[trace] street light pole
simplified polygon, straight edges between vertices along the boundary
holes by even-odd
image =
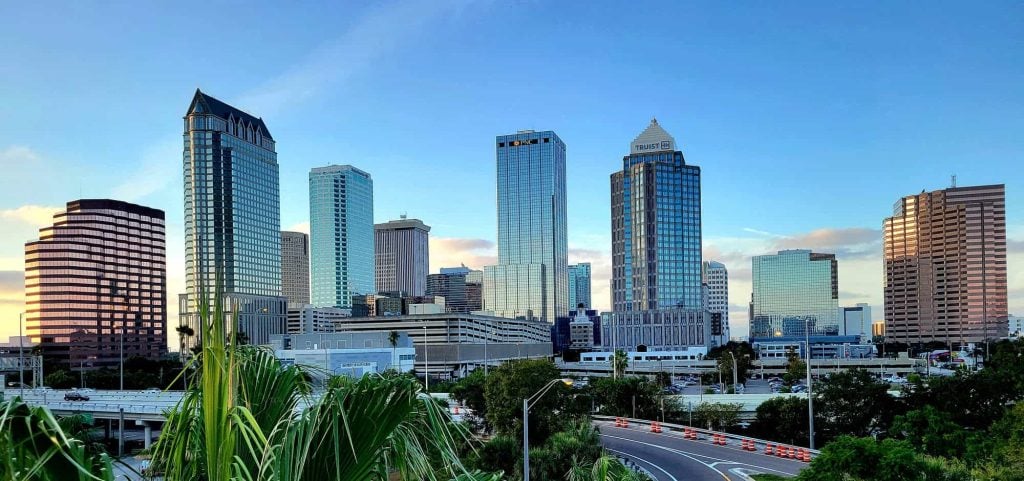
[[[429,358],[427,340],[427,330],[426,326],[423,326],[423,346],[425,362],[424,376],[425,378],[425,389],[429,395]]]
[[[805,346],[807,350],[806,357],[807,381],[808,410],[809,420],[809,448],[814,450],[814,426],[813,403],[812,378],[811,373],[811,350],[809,342],[809,317],[805,321]]]
[[[25,366],[24,361],[24,345],[23,324],[24,312],[19,313],[19,373],[21,396],[24,400],[24,370]]]
[[[573,380],[568,378],[556,379],[550,381],[533,395],[528,398],[523,398],[523,481],[529,481],[529,436],[528,432],[529,428],[528,414],[531,407],[558,382],[561,382],[568,386],[572,386]]]

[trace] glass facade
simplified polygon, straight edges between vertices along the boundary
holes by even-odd
[[[569,310],[574,311],[581,303],[585,307],[593,307],[591,300],[591,263],[579,263],[568,266],[568,280]]]
[[[501,317],[535,319],[554,322],[556,316],[568,312],[566,181],[566,146],[553,131],[522,131],[517,134],[498,136],[496,140],[498,239],[498,265],[485,267],[483,279],[484,308]]]
[[[833,254],[819,254],[806,250],[787,250],[771,255],[753,256],[752,261],[752,276],[753,292],[751,310],[750,338],[763,338],[804,336],[808,327],[811,335],[826,336],[835,336],[839,334],[837,261]]]
[[[349,165],[332,165],[311,170],[309,175],[312,302],[313,306],[351,308],[353,296],[375,294],[374,265],[373,183],[370,174]]]
[[[47,361],[64,361],[74,370],[114,366],[120,363],[122,340],[124,358],[139,357],[157,359],[167,352],[165,217],[163,211],[119,201],[103,199],[84,199],[67,203],[66,210],[55,215],[53,225],[40,230],[39,239],[25,244],[26,334],[34,344],[38,342]]]
[[[284,333],[287,312],[281,286],[281,245],[279,191],[279,174],[274,141],[263,121],[197,90],[184,120],[183,172],[185,196],[186,293],[179,299],[182,324],[191,326],[199,336],[202,330],[195,312],[201,287],[210,293],[218,291],[237,300],[239,330],[246,333],[254,344],[269,341],[266,335]]]
[[[700,167],[685,164],[682,152],[676,151],[674,139],[654,121],[630,145],[630,154],[624,157],[622,170],[611,174],[611,204],[613,268],[612,277],[612,305],[614,311],[636,311],[658,309],[702,310],[701,263],[701,210]]]
[[[282,293],[288,300],[288,305],[304,305],[310,303],[309,270],[309,244],[308,235],[302,232],[281,231],[281,253]]]

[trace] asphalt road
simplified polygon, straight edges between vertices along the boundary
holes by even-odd
[[[630,459],[651,473],[656,481],[723,481],[748,481],[748,474],[768,473],[783,476],[794,476],[807,465],[802,462],[769,456],[756,452],[743,451],[737,446],[716,446],[705,440],[685,440],[679,432],[650,433],[648,426],[633,426],[629,428],[617,428],[610,422],[596,422],[601,432],[603,445],[611,452]]]

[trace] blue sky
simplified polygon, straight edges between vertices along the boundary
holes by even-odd
[[[954,172],[960,185],[1006,183],[1009,223],[1011,311],[1024,312],[1024,227],[1021,159],[1024,153],[1024,9],[1019,2],[824,4],[820,2],[755,3],[687,2],[481,2],[467,1],[278,3],[274,2],[126,2],[10,3],[0,6],[0,179],[0,336],[11,332],[21,308],[22,246],[56,207],[78,197],[116,197],[168,211],[170,296],[181,287],[181,118],[196,87],[264,118],[279,145],[283,228],[300,227],[308,219],[307,176],[310,167],[350,162],[374,175],[376,220],[383,221],[407,213],[433,226],[432,270],[461,261],[475,268],[492,259],[495,230],[493,137],[521,129],[554,129],[568,145],[570,259],[594,262],[596,307],[608,307],[606,278],[610,267],[609,180],[632,140],[654,116],[676,139],[688,160],[703,169],[704,248],[707,256],[723,260],[732,271],[733,326],[746,333],[745,301],[749,298],[749,256],[787,246],[839,252],[841,303],[870,302],[881,320],[880,224],[900,196],[947,186]]]

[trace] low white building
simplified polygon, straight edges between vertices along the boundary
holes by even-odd
[[[569,324],[570,332],[570,349],[577,350],[591,350],[594,346],[594,323],[586,313],[585,308],[579,307],[576,314],[571,320]]]
[[[632,351],[627,352],[627,356],[630,362],[687,361],[696,361],[704,359],[708,351],[707,347],[692,347],[684,349],[678,350],[654,351],[648,351],[644,352]],[[613,351],[587,352],[580,353],[580,363],[594,362],[605,363],[610,362],[614,353]]]
[[[314,374],[331,375],[342,375],[357,377],[370,373],[379,373],[390,369],[402,372],[412,371],[415,363],[415,351],[412,341],[406,333],[399,333],[396,345],[391,345],[389,331],[376,332],[295,334],[275,335],[271,336],[270,346],[283,364],[293,364],[302,365],[310,369]]]
[[[351,309],[328,307],[315,307],[311,305],[289,305],[288,312],[287,333],[292,334],[326,333],[334,331],[334,322],[340,319],[351,317]]]

